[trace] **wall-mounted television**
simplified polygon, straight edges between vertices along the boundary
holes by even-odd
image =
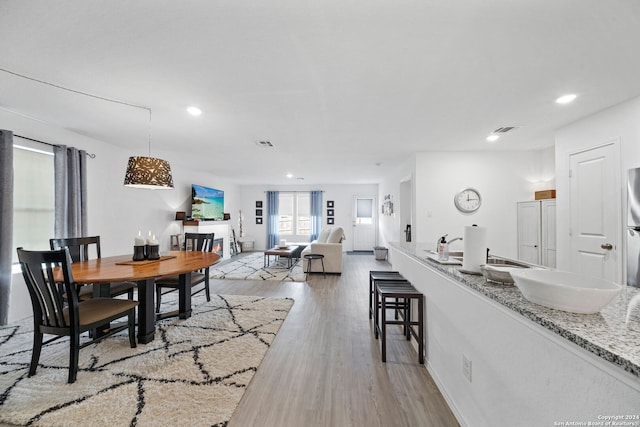
[[[216,189],[193,184],[192,185],[192,208],[191,217],[195,219],[210,220],[222,220],[224,216],[224,191]]]

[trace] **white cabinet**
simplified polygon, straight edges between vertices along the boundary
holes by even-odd
[[[555,199],[547,199],[538,201],[520,202],[517,204],[518,244],[518,259],[528,262],[554,268],[556,265],[556,205]]]

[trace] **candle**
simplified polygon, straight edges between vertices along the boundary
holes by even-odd
[[[144,246],[145,244],[145,240],[141,235],[141,231],[139,231],[137,236],[135,238],[135,246]]]
[[[151,238],[147,240],[147,244],[150,245],[157,245],[159,244],[157,239],[156,238],[155,233]]]

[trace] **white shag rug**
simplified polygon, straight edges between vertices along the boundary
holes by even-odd
[[[305,274],[302,267],[302,260],[298,260],[291,268],[287,268],[288,258],[280,258],[276,260],[276,257],[270,255],[270,262],[268,267],[264,267],[264,256],[263,252],[254,252],[236,260],[210,269],[210,277],[216,279],[233,279],[256,280],[295,281],[305,282]]]
[[[168,319],[157,323],[155,340],[148,344],[140,344],[134,349],[130,348],[126,331],[80,350],[79,369],[76,383],[67,384],[69,345],[66,337],[44,346],[36,374],[28,378],[33,333],[31,318],[0,328],[0,423],[23,426],[179,426],[223,426],[227,424],[292,305],[292,299],[213,295],[209,303],[200,295],[194,297],[192,317],[186,320]],[[176,302],[172,292],[163,302],[163,309],[172,309]]]

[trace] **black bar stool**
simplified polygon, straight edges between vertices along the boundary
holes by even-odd
[[[375,292],[376,306],[378,301],[380,302],[380,310],[376,309],[375,316],[375,338],[378,339],[378,335],[381,335],[382,347],[382,362],[386,362],[386,325],[391,324],[403,325],[404,329],[404,334],[409,341],[412,334],[418,342],[418,349],[419,363],[424,364],[424,295],[418,291],[408,282],[376,282]],[[386,298],[401,299],[404,301],[404,314],[402,320],[387,320],[386,313],[388,303]],[[417,321],[411,321],[411,300],[417,300],[418,311],[417,316]],[[418,332],[415,331],[414,326],[418,326]],[[396,305],[392,301],[391,304]]]
[[[385,281],[396,282],[409,282],[397,271],[390,271],[370,271],[369,278],[369,319],[373,318],[376,308],[373,303],[373,298],[375,291],[375,282],[381,282]],[[398,319],[397,312],[396,313],[396,319]]]

